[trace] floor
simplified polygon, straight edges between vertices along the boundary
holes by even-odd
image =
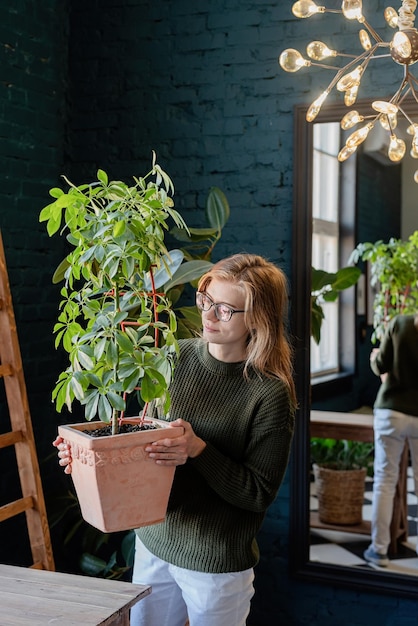
[[[370,534],[360,534],[315,528],[311,528],[311,539],[310,560],[314,561],[355,567],[378,568],[367,563],[363,558],[363,553],[370,543]],[[407,483],[408,496],[407,500],[408,506],[408,540],[399,546],[398,554],[390,560],[390,565],[384,570],[392,573],[398,573],[418,576],[418,556],[416,551],[417,539],[417,529],[418,513],[417,498],[413,491],[413,481],[409,467]],[[365,497],[363,509],[363,520],[371,520],[371,507],[373,483],[371,479],[367,479]],[[317,501],[315,493],[315,484],[311,482],[311,511],[317,511]]]

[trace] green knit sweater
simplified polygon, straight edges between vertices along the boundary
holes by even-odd
[[[418,415],[418,331],[414,324],[414,315],[401,315],[392,319],[388,325],[377,356],[371,363],[372,370],[378,375],[388,373],[387,377],[380,387],[374,404],[374,408],[384,408],[391,409],[411,415]]]
[[[258,562],[259,553],[255,537],[260,527],[267,508],[275,498],[286,470],[294,426],[294,417],[287,388],[282,381],[258,376],[253,372],[248,381],[243,377],[243,363],[234,364],[218,361],[209,354],[206,342],[200,339],[180,340],[180,356],[170,390],[172,399],[170,421],[180,418],[190,422],[195,433],[208,444],[199,456],[176,468],[166,519],[161,523],[137,529],[137,534],[148,549],[163,560],[187,569],[215,573],[241,571],[254,566]]]

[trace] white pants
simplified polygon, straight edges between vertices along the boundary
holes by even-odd
[[[406,440],[408,441],[413,468],[415,492],[418,496],[418,417],[387,409],[374,409],[374,430],[375,448],[373,498],[372,511],[372,547],[377,553],[386,554],[390,543],[390,527],[392,516],[394,499],[399,473],[399,464]]]
[[[149,552],[138,538],[136,538],[135,557],[132,583],[152,585],[152,593],[138,602],[131,610],[131,626],[185,626],[187,619],[191,626],[244,626],[250,610],[250,604],[254,591],[253,585],[254,575],[253,569],[223,574],[212,574],[189,570],[172,565],[160,559]]]

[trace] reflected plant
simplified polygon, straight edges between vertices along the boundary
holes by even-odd
[[[310,441],[310,446],[311,462],[323,467],[338,470],[347,470],[367,468],[369,476],[373,474],[373,453],[374,447],[372,443],[347,440],[339,440],[331,438],[326,438],[312,437]]]
[[[391,238],[387,243],[380,240],[373,243],[369,242],[359,243],[350,257],[351,262],[368,261],[371,265],[371,275],[370,282],[375,292],[375,296],[373,304],[373,326],[372,343],[380,341],[383,337],[387,323],[395,316],[401,314],[406,315],[410,314],[415,315],[418,307],[418,231],[416,231],[406,240]]]
[[[323,270],[312,267],[311,284],[311,336],[318,345],[320,343],[322,323],[325,317],[323,307],[323,302],[334,302],[338,297],[341,291],[346,289],[356,284],[361,274],[361,270],[357,267],[351,266],[347,266],[334,273],[330,273]]]

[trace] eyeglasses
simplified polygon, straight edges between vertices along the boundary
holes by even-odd
[[[246,310],[237,310],[232,308],[225,304],[221,303],[215,303],[206,293],[202,292],[196,292],[196,305],[200,310],[208,312],[214,306],[215,315],[218,320],[224,322],[229,322],[233,314],[238,313],[242,313]]]

